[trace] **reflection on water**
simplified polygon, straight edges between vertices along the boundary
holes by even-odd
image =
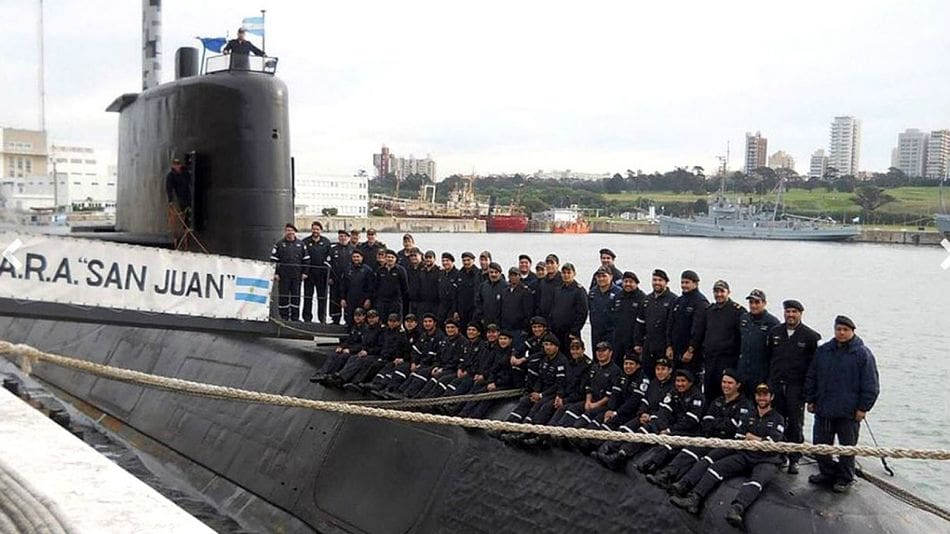
[[[480,234],[416,234],[416,244],[423,250],[452,251],[458,259],[465,249],[476,254],[487,248],[505,269],[517,264],[517,254],[528,253],[536,262],[552,251],[577,267],[579,281],[586,286],[597,266],[599,249],[606,246],[615,252],[620,270],[633,270],[644,283],[640,287],[649,293],[649,275],[655,267],[666,270],[678,290],[678,274],[687,268],[699,272],[702,290],[710,299],[713,281],[720,278],[729,281],[735,299],[741,301],[755,287],[767,292],[771,312],[781,318],[781,301],[795,297],[805,305],[804,321],[828,340],[836,314],[847,314],[857,323],[857,332],[876,355],[883,393],[868,419],[881,446],[947,448],[950,435],[950,414],[945,410],[950,400],[950,360],[950,273],[939,266],[947,254],[942,248],[889,245],[727,240],[629,235]],[[889,461],[907,487],[944,506],[950,506],[950,462]],[[380,234],[379,239],[395,249],[401,248],[401,234]],[[865,458],[863,465],[875,472],[880,462]],[[866,428],[862,428],[861,443],[872,444]]]

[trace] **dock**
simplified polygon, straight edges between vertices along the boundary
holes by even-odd
[[[99,453],[87,444],[7,390],[0,390],[0,527],[14,525],[16,531],[83,533],[213,533],[210,528]]]

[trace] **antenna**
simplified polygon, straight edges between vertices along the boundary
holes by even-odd
[[[39,125],[41,131],[45,131],[46,127],[45,116],[45,62],[44,39],[44,9],[43,0],[38,0],[39,15],[38,20],[38,50],[39,54],[38,71],[39,109]]]

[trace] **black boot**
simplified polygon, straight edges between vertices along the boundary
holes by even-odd
[[[694,515],[698,515],[700,510],[701,500],[698,494],[691,492],[685,496],[674,496],[670,498],[670,502],[676,506],[685,510]]]
[[[798,462],[795,460],[790,460],[788,464],[787,471],[787,473],[792,475],[796,475],[799,473]]]
[[[641,473],[646,474],[650,474],[654,472],[658,467],[655,462],[650,460],[646,460],[637,464],[637,470]]]
[[[745,530],[744,525],[744,519],[743,515],[744,511],[744,507],[738,503],[733,503],[729,510],[725,516],[725,520],[734,527],[741,530]]]
[[[667,469],[661,469],[660,471],[646,476],[646,480],[655,485],[665,489],[669,489],[674,481],[675,474],[671,471]]]
[[[677,496],[684,496],[688,494],[691,488],[685,480],[681,480],[674,483],[669,486],[667,491],[671,494]]]

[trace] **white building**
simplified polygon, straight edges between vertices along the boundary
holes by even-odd
[[[339,216],[366,217],[368,210],[368,179],[367,175],[348,176],[313,174],[298,174],[295,179],[295,189],[294,202],[296,215],[321,215],[324,209],[335,208]]]
[[[811,156],[810,161],[808,177],[813,178],[822,179],[828,166],[829,157],[825,153],[824,149],[817,149]]]
[[[747,131],[746,136],[744,167],[744,173],[749,174],[756,169],[767,166],[767,138],[763,137],[759,131],[754,135]]]
[[[768,166],[773,169],[786,169],[795,170],[795,162],[793,157],[783,150],[779,150],[770,156],[768,160]]]
[[[381,152],[373,155],[373,163],[377,177],[385,177],[391,174],[394,175],[397,181],[404,181],[408,175],[426,175],[433,183],[437,180],[437,169],[436,162],[428,154],[426,158],[416,158],[410,154],[409,158],[398,157],[391,153],[389,148],[383,145],[381,149]]]
[[[46,131],[39,131],[0,127],[0,171],[3,175],[0,179],[0,208],[20,212],[43,208],[48,209],[53,208],[53,195],[51,181],[47,173],[47,158]]]
[[[55,144],[50,147],[50,172],[56,176],[55,193],[57,206],[64,207],[73,211],[114,209],[116,202],[117,167],[115,156],[109,152],[89,147],[63,144]]]
[[[898,135],[898,141],[896,159],[894,166],[910,177],[921,177],[925,174],[927,159],[927,151],[929,140],[929,134],[918,129],[908,129]]]
[[[827,165],[837,170],[837,176],[855,175],[859,172],[861,135],[861,121],[851,116],[839,116],[834,118],[830,131],[829,160]]]
[[[950,130],[945,129],[931,132],[927,152],[927,160],[925,174],[927,178],[936,179],[944,179],[950,177]]]

